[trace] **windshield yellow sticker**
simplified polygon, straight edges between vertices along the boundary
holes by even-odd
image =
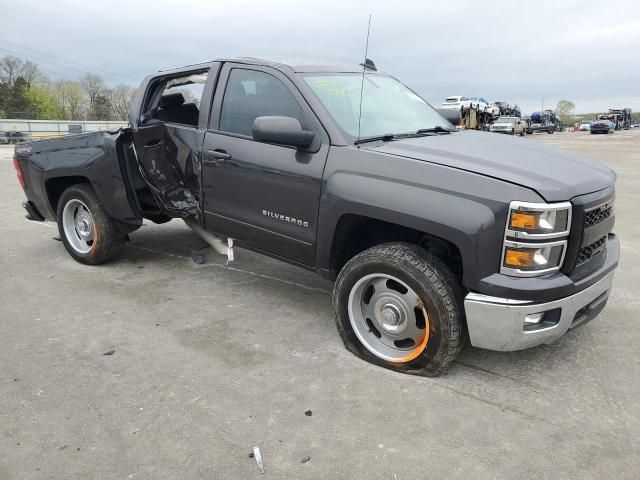
[[[325,90],[329,95],[338,96],[345,96],[354,97],[359,96],[359,89],[350,87],[349,85],[340,84],[324,79],[314,79],[314,83]]]

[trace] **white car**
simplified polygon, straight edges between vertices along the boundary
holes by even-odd
[[[446,109],[457,110],[461,112],[471,109],[471,101],[467,97],[461,96],[452,96],[446,98],[444,103],[443,101],[440,108]]]
[[[499,116],[500,114],[500,108],[496,105],[493,103],[489,103],[486,109],[486,112],[491,114],[493,116]]]
[[[490,127],[491,132],[511,134],[512,135],[519,134],[520,136],[524,136],[526,132],[527,126],[527,122],[518,117],[510,116],[500,116]]]
[[[589,121],[584,121],[586,122],[582,122],[579,127],[579,131],[590,131],[591,126],[591,122]]]
[[[482,97],[469,97],[470,103],[471,101],[471,106],[480,112],[490,113],[493,116],[497,116],[501,113],[499,108]]]

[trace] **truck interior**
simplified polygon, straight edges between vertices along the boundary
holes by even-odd
[[[194,127],[198,127],[199,110],[201,97],[207,80],[208,72],[204,71],[164,80],[155,84],[147,97],[147,103],[143,111],[147,112],[145,116],[145,123],[149,123],[153,120],[169,123],[175,123]]]

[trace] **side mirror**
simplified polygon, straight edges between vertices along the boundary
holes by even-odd
[[[462,116],[460,110],[446,109],[437,109],[438,113],[453,125],[456,126],[460,124]]]
[[[298,120],[292,117],[278,116],[261,116],[254,119],[252,131],[253,139],[257,141],[305,148],[311,145],[316,135],[313,131],[303,130]]]

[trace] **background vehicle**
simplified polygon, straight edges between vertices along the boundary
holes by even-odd
[[[500,108],[494,103],[489,103],[489,104],[486,109],[487,113],[491,114],[493,116],[499,116],[500,114]]]
[[[512,135],[517,134],[521,136],[525,135],[527,128],[527,123],[519,118],[512,116],[500,116],[490,127],[491,132],[511,134]]]
[[[632,112],[631,108],[623,108],[621,109],[609,109],[609,114],[614,116],[614,120],[616,125],[616,129],[629,129],[631,125]]]
[[[473,346],[497,350],[517,350],[552,341],[595,317],[606,304],[619,254],[618,238],[612,233],[615,173],[601,164],[544,145],[475,131],[459,132],[418,95],[368,63],[364,75],[361,67],[297,66],[246,58],[219,60],[158,73],[145,78],[131,107],[130,128],[18,144],[13,164],[28,201],[23,204],[30,220],[56,220],[64,248],[78,262],[95,265],[117,258],[129,234],[141,226],[144,217],[159,224],[180,217],[218,251],[226,253],[231,261],[235,243],[318,273],[335,282],[332,302],[337,328],[347,348],[365,360],[401,372],[437,376],[455,359],[468,337]]]
[[[546,132],[550,134],[554,133],[559,122],[559,120],[553,111],[549,110],[546,110],[542,112],[536,112],[532,113],[531,118],[528,129],[528,133],[541,132]]]
[[[610,133],[614,133],[616,128],[614,122],[607,118],[600,118],[592,122],[591,121],[590,134],[603,133],[605,134]]]
[[[461,96],[453,96],[451,97],[447,97],[443,103],[441,104],[440,108],[445,109],[450,109],[459,110],[463,112],[470,109],[472,107],[472,103],[467,97]]]
[[[31,140],[30,134],[24,132],[14,131],[6,131],[4,132],[0,132],[0,144],[16,144],[22,142]]]
[[[512,112],[512,107],[506,102],[501,101],[498,101],[494,102],[496,106],[498,106],[501,115],[510,115],[514,112]]]
[[[582,131],[590,131],[591,121],[583,121],[580,123],[579,130]]]
[[[477,109],[478,111],[482,112],[486,112],[488,111],[489,103],[488,101],[481,97],[468,97],[471,102],[472,107]]]

